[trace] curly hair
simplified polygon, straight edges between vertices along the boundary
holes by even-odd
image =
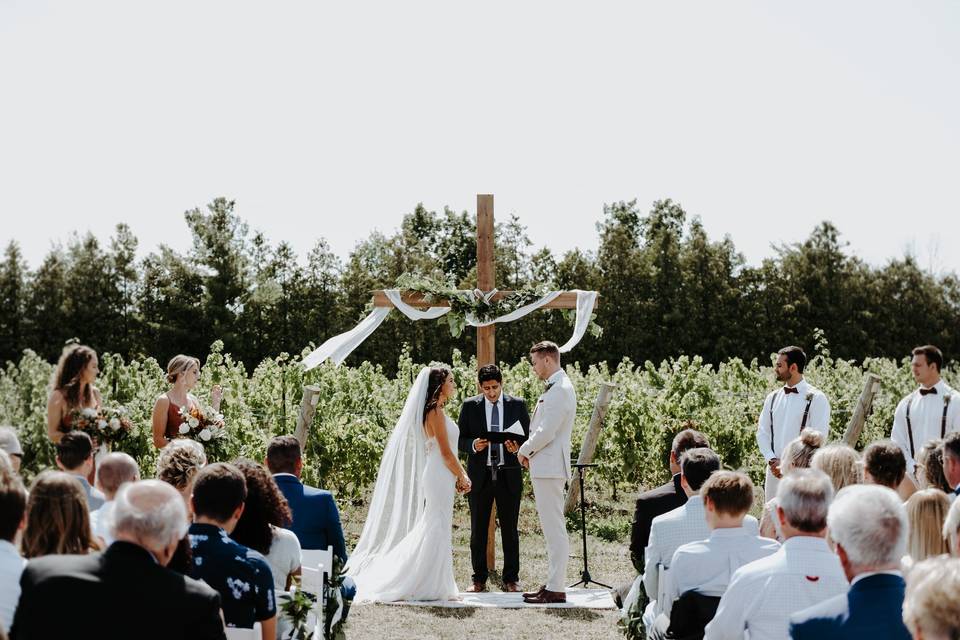
[[[173,486],[181,492],[189,487],[197,473],[207,462],[206,456],[202,446],[197,441],[186,439],[176,439],[167,444],[160,452],[156,463],[157,473],[157,478]]]
[[[442,389],[449,376],[451,375],[451,371],[445,367],[432,367],[429,374],[428,385],[424,410],[424,421],[429,412],[440,406]]]
[[[58,471],[44,471],[35,478],[30,488],[27,509],[28,516],[22,542],[22,554],[28,559],[46,555],[61,554],[85,554],[98,548],[91,532],[87,500],[83,489],[78,480],[66,473]]]
[[[245,476],[247,487],[247,496],[244,510],[231,535],[232,539],[265,555],[269,553],[273,539],[272,526],[283,527],[291,522],[292,516],[287,500],[280,491],[270,472],[262,465],[250,459],[237,459],[231,463]]]

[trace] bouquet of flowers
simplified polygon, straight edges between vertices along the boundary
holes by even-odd
[[[76,410],[71,414],[70,426],[74,429],[84,431],[100,444],[106,444],[112,448],[114,444],[128,436],[133,431],[133,424],[129,417],[128,410],[122,406],[115,407],[87,408]]]
[[[180,436],[190,438],[205,443],[213,443],[226,435],[225,425],[223,415],[209,406],[200,407],[192,404],[192,406],[181,406],[180,415],[183,421],[179,428]]]

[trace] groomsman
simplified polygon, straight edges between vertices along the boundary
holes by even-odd
[[[488,527],[494,502],[496,503],[504,555],[502,576],[505,592],[519,592],[519,544],[518,521],[523,485],[521,468],[516,456],[519,446],[516,442],[490,443],[485,437],[488,431],[503,431],[519,421],[525,435],[529,433],[530,420],[524,400],[503,393],[501,370],[495,365],[486,365],[478,370],[478,380],[482,393],[465,401],[462,405],[458,421],[460,432],[458,448],[468,455],[467,469],[472,485],[468,497],[471,515],[471,554],[473,570],[472,583],[467,592],[485,592],[488,573],[486,554],[488,539]]]
[[[807,360],[805,353],[798,346],[789,346],[779,350],[775,368],[776,380],[785,383],[783,387],[772,392],[765,398],[759,418],[756,439],[767,464],[764,492],[766,501],[775,496],[781,475],[780,456],[785,445],[798,436],[803,428],[811,428],[828,437],[830,418],[830,404],[823,393],[805,381],[803,374]]]
[[[913,348],[911,365],[914,378],[919,387],[901,400],[895,411],[891,438],[903,450],[907,465],[906,474],[913,482],[915,477],[916,455],[929,440],[944,438],[949,433],[960,430],[960,403],[953,401],[955,392],[941,377],[943,353],[932,344]]]

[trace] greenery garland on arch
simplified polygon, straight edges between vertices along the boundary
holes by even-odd
[[[494,300],[492,295],[498,291],[484,292],[478,289],[470,290],[459,289],[451,280],[444,281],[428,276],[404,273],[397,280],[394,287],[402,291],[420,293],[427,303],[446,302],[451,310],[445,316],[452,337],[458,337],[467,326],[466,315],[473,315],[481,322],[486,322],[507,314],[538,300],[551,291],[551,287],[545,284],[521,288],[510,292],[501,292],[503,297]],[[602,328],[595,323],[595,313],[592,314],[588,332],[595,337],[602,335]],[[572,310],[563,310],[563,315],[572,326],[576,313]]]

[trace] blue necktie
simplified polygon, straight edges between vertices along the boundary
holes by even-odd
[[[490,466],[499,466],[502,462],[503,456],[502,452],[503,444],[495,444],[491,446],[490,455]],[[499,432],[501,429],[498,403],[494,403],[492,404],[490,432]]]

